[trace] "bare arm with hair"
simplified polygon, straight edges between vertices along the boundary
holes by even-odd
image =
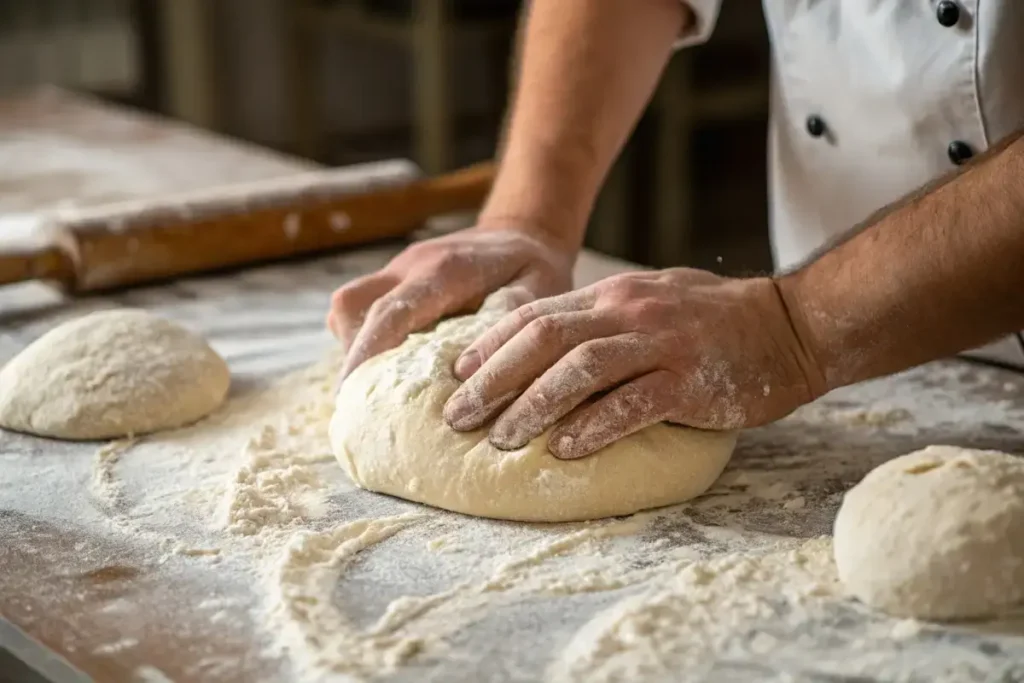
[[[445,406],[445,417],[455,429],[476,429],[494,419],[489,438],[498,448],[518,448],[557,422],[548,445],[557,457],[579,458],[655,422],[666,421],[707,429],[732,429],[761,425],[781,417],[830,390],[956,353],[1024,328],[1024,133],[1011,136],[964,168],[880,212],[802,268],[775,278],[728,279],[686,268],[619,275],[578,291],[532,302],[513,312],[467,349],[456,363],[456,374],[466,381]]]
[[[578,246],[600,186],[654,90],[679,34],[693,19],[680,0],[533,0],[522,38],[519,73],[496,186],[481,215],[481,222],[514,219],[555,234],[557,238]]]
[[[878,213],[844,239],[810,263],[778,279],[778,286],[794,315],[794,322],[805,345],[812,351],[830,389],[896,371],[980,345],[1006,333],[1024,329],[1024,135],[1022,131],[1008,137],[969,164]]]

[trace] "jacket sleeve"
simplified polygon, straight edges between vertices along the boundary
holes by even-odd
[[[681,0],[694,14],[696,21],[695,25],[679,37],[674,46],[679,49],[703,43],[708,40],[714,29],[719,13],[722,0]]]

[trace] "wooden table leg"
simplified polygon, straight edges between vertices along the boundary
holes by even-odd
[[[418,163],[428,174],[436,174],[449,169],[452,162],[451,101],[449,83],[450,74],[449,43],[449,0],[417,0],[415,6],[413,64],[415,115],[415,151]]]
[[[321,70],[323,66],[323,34],[310,25],[310,18],[315,16],[315,9],[308,0],[289,0],[285,9],[287,23],[285,30],[288,47],[288,83],[292,121],[294,151],[301,156],[326,163],[327,150],[323,108],[324,104],[321,95]]]
[[[218,88],[212,42],[213,36],[212,8],[209,0],[162,0],[160,6],[160,22],[164,55],[165,81],[167,89],[165,101],[170,115],[204,128],[216,129],[220,123],[217,102],[217,92]]]

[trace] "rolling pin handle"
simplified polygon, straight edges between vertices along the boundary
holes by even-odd
[[[56,280],[65,285],[74,285],[74,267],[72,261],[59,247],[51,246],[32,251],[19,251],[8,253],[0,253],[0,285],[11,284],[34,280]]]
[[[495,174],[494,162],[486,162],[445,175],[415,180],[406,165],[389,165],[379,186],[367,188],[351,168],[317,175],[312,181],[328,193],[321,197],[301,182],[269,182],[213,192],[207,189],[194,195],[131,201],[105,207],[86,207],[53,217],[46,233],[64,240],[50,243],[0,245],[0,285],[35,279],[56,280],[73,293],[96,291],[318,251],[407,235],[433,216],[478,209],[487,197]]]

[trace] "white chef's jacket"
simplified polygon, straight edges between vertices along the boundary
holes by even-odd
[[[770,168],[771,240],[777,269],[795,266],[833,238],[851,229],[878,209],[916,189],[1024,125],[1024,0],[763,0],[772,46],[772,87],[769,141]],[[679,40],[680,47],[704,42],[712,33],[722,0],[684,0],[698,19],[693,31]],[[967,355],[1024,367],[1024,338],[1010,337]]]

